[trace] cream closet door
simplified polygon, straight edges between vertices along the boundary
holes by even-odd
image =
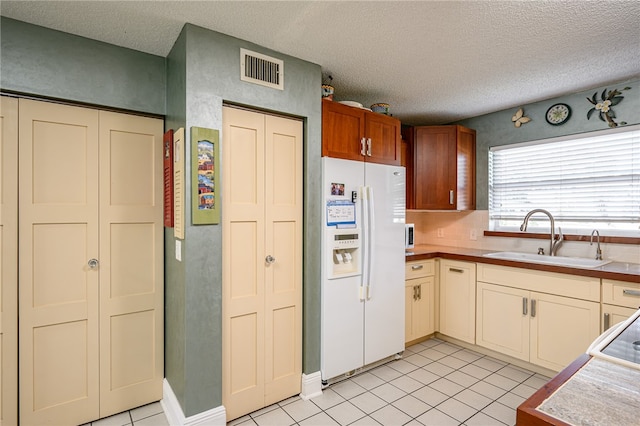
[[[19,220],[20,398],[20,419],[22,424],[33,425],[80,423],[95,419],[99,405],[98,382],[99,378],[98,305],[98,271],[87,266],[89,259],[98,258],[98,111],[20,99],[19,190]]]
[[[224,106],[222,143],[223,199],[223,402],[229,420],[299,393],[301,385],[302,307],[302,122]]]
[[[18,366],[17,329],[17,195],[18,127],[18,100],[1,96],[0,101],[0,367],[0,425],[17,425],[18,393],[17,370]]]
[[[162,217],[160,155],[162,131],[162,121],[139,117],[135,132],[131,123],[124,115],[36,101],[20,100],[19,202],[20,414],[22,424],[80,424],[160,399],[162,374]]]
[[[100,116],[99,160],[100,178],[99,188],[100,246],[99,270],[100,274],[100,418],[161,399],[164,359],[163,326],[163,203],[162,144],[163,124],[161,120],[101,111]]]

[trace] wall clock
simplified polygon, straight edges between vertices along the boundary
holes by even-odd
[[[547,111],[546,114],[546,120],[549,124],[554,125],[559,125],[563,124],[568,121],[571,115],[571,111],[570,107],[566,104],[562,103],[552,105]]]

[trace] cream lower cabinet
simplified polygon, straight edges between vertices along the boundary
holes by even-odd
[[[426,260],[422,261],[408,262],[405,266],[405,342],[411,342],[417,340],[435,332],[435,260]]]
[[[552,370],[559,371],[580,355],[599,334],[599,279],[525,270],[512,268],[478,264],[476,344],[496,351]]]
[[[476,275],[476,264],[472,263],[446,259],[441,259],[440,264],[440,321],[439,332],[450,337],[473,344],[475,343]]]
[[[620,322],[625,320],[640,308],[640,284],[603,279],[602,282],[602,331],[606,330],[612,326]]]

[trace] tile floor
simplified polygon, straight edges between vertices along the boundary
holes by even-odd
[[[349,425],[407,425],[411,426],[484,425],[515,425],[516,407],[547,382],[549,378],[437,339],[433,339],[407,348],[402,359],[394,361],[330,386],[324,390],[322,395],[307,401],[296,396],[230,422],[228,426]]]
[[[160,402],[156,402],[108,417],[87,424],[82,426],[156,426],[169,426],[169,423],[164,413]]]

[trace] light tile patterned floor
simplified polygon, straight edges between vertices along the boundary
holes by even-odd
[[[402,359],[395,361],[327,387],[321,396],[305,401],[298,397],[293,397],[230,422],[228,426],[351,425],[389,425],[429,426],[464,425],[469,426],[514,425],[517,406],[547,382],[549,378],[437,339],[433,339],[407,348]]]
[[[95,421],[84,426],[155,426],[169,426],[169,423],[164,413],[160,402],[157,402],[143,406],[121,413]]]

